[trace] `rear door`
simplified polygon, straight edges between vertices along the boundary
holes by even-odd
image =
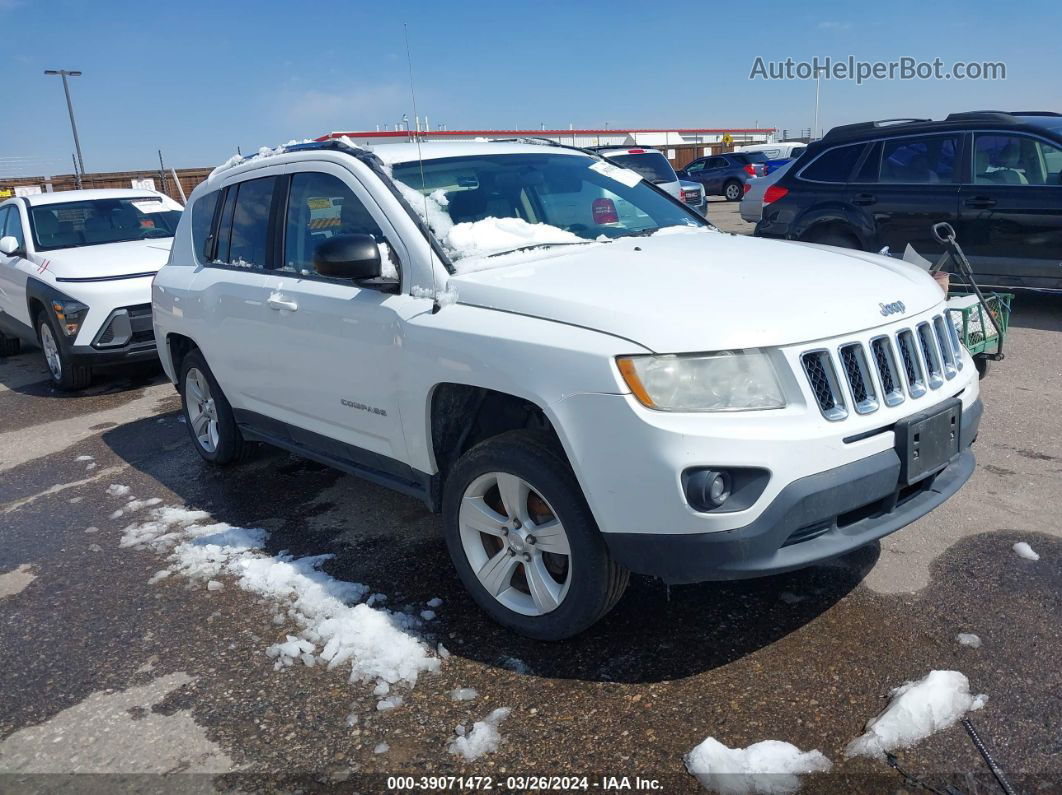
[[[885,245],[894,253],[902,253],[908,244],[925,257],[944,250],[931,233],[932,224],[944,221],[955,224],[957,220],[962,136],[957,133],[888,138],[873,145],[848,187],[848,203],[862,213],[869,228],[876,230],[877,240],[870,245],[874,251]]]
[[[691,177],[702,183],[709,194],[721,194],[724,178],[728,172],[729,164],[725,157],[718,156],[711,156],[705,163],[704,169]]]
[[[958,237],[976,272],[986,283],[1057,288],[1062,287],[1062,147],[1031,135],[1001,131],[972,132],[971,169],[960,190]]]

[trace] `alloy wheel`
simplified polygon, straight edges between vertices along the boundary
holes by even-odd
[[[40,332],[42,348],[47,365],[53,378],[57,381],[62,380],[62,363],[58,346],[53,335],[50,325],[45,321],[41,326]]]
[[[463,551],[474,573],[485,590],[506,608],[526,616],[540,616],[555,610],[563,602],[572,580],[572,564],[569,540],[561,521],[547,501],[528,483],[516,475],[502,472],[490,472],[477,477],[466,489],[461,502],[458,521]]]
[[[218,421],[217,410],[208,379],[199,369],[193,367],[188,370],[185,380],[185,402],[189,422],[198,444],[208,453],[215,453],[219,442]]]

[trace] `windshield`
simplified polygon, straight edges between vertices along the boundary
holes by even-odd
[[[33,206],[30,212],[31,226],[37,250],[42,251],[148,239],[173,237],[182,212],[160,197],[140,197],[91,200]]]
[[[656,183],[675,182],[678,178],[673,168],[667,159],[660,152],[645,152],[647,153],[633,154],[605,155],[609,160],[623,167],[634,171],[646,179]]]
[[[490,255],[540,246],[580,244],[634,235],[647,235],[666,227],[708,227],[708,222],[643,182],[638,175],[610,163],[586,156],[548,153],[456,157],[395,164],[391,174],[411,206],[424,217],[431,230],[452,259]]]

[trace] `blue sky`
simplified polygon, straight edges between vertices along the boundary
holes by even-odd
[[[161,147],[169,166],[212,165],[234,153],[339,129],[372,129],[412,114],[402,25],[409,25],[420,113],[451,128],[578,127],[720,127],[770,126],[795,130],[813,124],[814,81],[749,81],[754,58],[810,60],[814,55],[875,61],[901,58],[1006,62],[1006,81],[823,82],[821,126],[896,116],[941,116],[949,111],[989,108],[1062,110],[1057,71],[1062,8],[1059,2],[871,2],[765,3],[733,9],[706,2],[639,3],[469,2],[366,4],[177,0],[149,3],[116,0],[0,0],[5,121],[0,126],[0,173],[69,173],[73,146],[59,79],[42,75],[44,68],[82,69],[84,76],[70,81],[87,171],[154,167]]]

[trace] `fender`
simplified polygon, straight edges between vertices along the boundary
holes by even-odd
[[[839,224],[856,236],[864,250],[871,250],[874,234],[872,227],[867,224],[861,213],[847,203],[835,201],[813,205],[798,217],[790,227],[789,239],[802,239],[813,227],[827,223]]]

